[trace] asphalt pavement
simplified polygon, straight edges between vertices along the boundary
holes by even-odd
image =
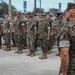
[[[3,49],[0,50],[0,75],[58,75],[59,71],[60,63],[60,58],[58,56],[54,56],[58,53],[57,47],[55,45],[54,48],[52,50],[52,54],[48,54],[48,59],[44,59],[44,60],[39,59],[39,56],[43,55],[42,54],[42,52],[40,48],[38,48],[38,50],[35,54],[37,55],[34,57],[30,57],[25,55],[30,52],[27,50],[29,49],[24,49],[23,52],[23,54],[17,54],[13,53],[18,49],[16,48],[12,48],[11,51],[7,52],[3,51]],[[1,46],[4,48],[5,48],[5,46]]]

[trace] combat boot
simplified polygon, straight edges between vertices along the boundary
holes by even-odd
[[[11,51],[11,50],[10,46],[9,48],[6,48],[6,51]]]
[[[38,58],[41,59],[47,59],[47,53],[45,52],[42,53],[44,54],[40,57]]]
[[[3,51],[6,51],[7,48],[4,48]]]
[[[47,54],[51,54],[52,52],[53,51],[49,50],[48,49]]]
[[[32,52],[30,52],[30,53],[25,56],[31,56]]]
[[[6,49],[3,49],[3,51],[10,51],[12,49],[8,48],[4,48]]]
[[[18,54],[22,54],[22,52],[23,54],[22,49],[18,51]]]
[[[18,53],[20,51],[18,50],[14,53]]]
[[[27,49],[27,46],[24,46],[23,49]]]
[[[32,57],[36,56],[35,55],[34,51],[33,54],[32,52],[30,56]]]

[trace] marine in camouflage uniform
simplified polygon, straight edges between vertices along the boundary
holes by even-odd
[[[63,30],[65,24],[64,24],[63,20],[63,16],[61,14],[58,18],[58,24],[56,25],[57,27],[56,26],[56,31],[57,43],[58,51],[59,49],[60,36],[61,30]],[[56,56],[59,56],[59,53],[57,53]]]
[[[47,54],[51,54],[52,53],[51,50],[51,42],[52,44],[51,39],[51,34],[52,24],[53,20],[51,18],[49,13],[47,13],[46,18],[46,22],[50,24],[50,38],[47,42],[48,47],[48,51]]]
[[[34,44],[35,41],[33,40],[36,39],[36,28],[37,28],[35,24],[32,20],[32,16],[30,16],[28,20],[27,29],[27,33],[26,37],[27,43],[27,48],[28,48],[30,52],[31,53],[27,54],[27,56],[31,56],[31,57],[35,56],[35,51],[34,47],[35,49]]]
[[[5,47],[4,51],[10,51],[11,50],[10,47],[11,46],[10,39],[10,31],[11,33],[10,29],[11,31],[10,26],[10,22],[8,18],[8,14],[6,13],[5,12],[4,17],[2,27],[3,33],[3,37],[5,42],[6,48]]]
[[[49,41],[50,33],[50,26],[48,22],[46,22],[46,18],[45,15],[42,15],[41,20],[39,23],[38,28],[39,39],[39,43],[42,50],[43,54],[40,58],[39,56],[39,59],[47,59],[47,52],[48,50],[47,41]]]
[[[23,42],[23,48],[26,49],[27,47],[26,35],[27,25],[27,18],[26,18],[24,13],[22,13],[21,16],[21,22],[23,23],[21,23],[23,27],[22,31],[23,30],[24,31],[23,36],[23,40],[22,38]]]
[[[75,4],[71,3],[70,3],[69,7],[70,5],[70,7],[67,12],[66,15],[67,20],[69,20],[69,23],[68,24],[61,33],[60,38],[60,45],[59,43],[60,49],[61,62],[61,66],[60,73],[58,74],[63,75],[75,75]]]
[[[51,30],[50,43],[50,48],[51,50],[56,42],[56,25],[58,21],[53,21],[51,24]]]
[[[34,47],[35,51],[37,51],[38,43],[38,26],[39,20],[38,22],[37,17],[34,13],[33,17],[33,21],[36,27],[37,27],[36,30],[37,28],[36,33],[36,39],[34,39],[34,45],[35,49]]]
[[[23,45],[22,36],[23,33],[22,28],[23,27],[21,23],[21,13],[18,13],[17,16],[17,18],[14,23],[15,29],[14,33],[15,33],[14,37],[15,35],[15,42],[18,49],[15,53],[21,54],[22,52]]]
[[[15,26],[14,22],[16,21],[15,16],[17,15],[13,14],[12,17],[11,23],[12,23],[11,33],[12,37],[11,35],[12,39],[13,44],[12,47],[16,47],[15,38]]]
[[[51,52],[51,50],[56,42],[56,25],[58,22],[57,18],[53,15],[55,14],[50,14],[50,23],[49,21],[51,28],[50,36],[49,43],[50,44],[49,49],[50,51],[48,52]]]

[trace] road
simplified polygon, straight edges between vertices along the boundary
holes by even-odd
[[[28,49],[23,50],[23,54],[17,54],[13,53],[18,49],[16,48],[12,48],[12,50],[8,52],[4,52],[2,48],[0,51],[0,75],[58,75],[60,64],[60,59],[58,56],[54,56],[58,53],[58,51],[56,47],[55,45],[54,48],[52,50],[52,54],[50,54],[48,55],[48,59],[42,60],[38,59],[40,58],[38,57],[42,55],[41,49],[39,47],[38,50],[36,53],[36,56],[34,57],[30,57],[25,55],[29,52]],[[4,49],[4,46],[3,47]]]

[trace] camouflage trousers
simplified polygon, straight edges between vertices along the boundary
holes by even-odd
[[[53,35],[51,35],[49,41],[47,42],[48,48],[48,50],[51,50],[53,48],[53,44],[54,46],[56,39],[55,41],[55,36]]]
[[[69,62],[68,71],[68,75],[75,75],[75,42],[73,43],[69,43],[73,46],[71,48],[70,46],[69,55]],[[74,49],[73,50],[73,48],[74,48]]]
[[[16,45],[19,51],[20,50],[23,48],[23,44],[22,35],[20,34],[15,34],[14,37]]]
[[[59,51],[59,46],[60,38],[59,36],[57,39],[57,45]]]
[[[69,63],[68,72],[67,75],[75,75],[75,61],[74,62],[70,61],[70,63]],[[59,75],[60,75],[60,73],[62,72],[62,67],[60,66]],[[74,59],[75,60],[75,59]]]
[[[23,46],[27,46],[26,35],[24,32],[23,37],[22,41],[23,39]]]
[[[16,45],[15,41],[15,37],[14,39],[15,36],[15,33],[13,31],[12,33],[12,41],[14,45]]]
[[[48,38],[43,38],[45,37],[41,38],[41,40],[39,37],[39,45],[41,48],[43,52],[47,52],[48,50],[47,39]]]
[[[37,33],[36,38],[34,41],[34,45],[35,49],[39,46],[38,43],[39,45],[38,40],[38,35]]]
[[[29,38],[29,37],[26,38],[27,42],[27,48],[31,51],[29,52],[34,52],[34,38],[32,37]]]
[[[10,48],[11,44],[10,39],[10,33],[3,33],[3,38],[5,42],[6,47],[9,48]]]

